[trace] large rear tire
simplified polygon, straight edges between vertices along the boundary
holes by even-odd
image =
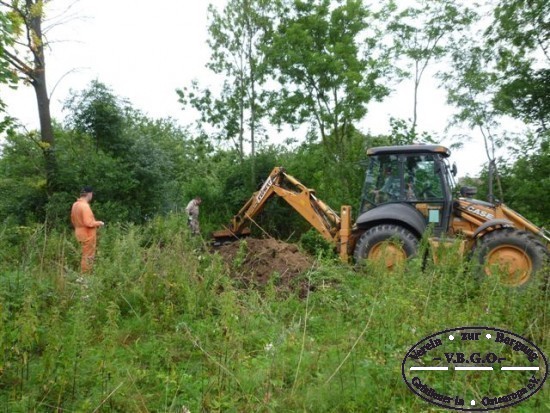
[[[545,265],[548,260],[548,252],[544,245],[531,233],[510,228],[495,230],[483,236],[479,241],[475,252],[478,256],[479,263],[482,265],[482,274],[489,277],[495,276],[499,276],[502,283],[506,285],[515,287],[524,286],[533,281],[536,275]]]
[[[415,255],[418,249],[418,239],[412,232],[405,228],[398,225],[390,224],[381,224],[373,227],[364,232],[357,243],[354,253],[355,262],[360,265],[365,260],[382,260],[386,268],[392,270],[396,266],[402,263],[408,258]]]

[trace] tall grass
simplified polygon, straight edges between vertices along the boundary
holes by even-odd
[[[467,264],[450,252],[439,266],[429,262],[425,269],[421,260],[417,258],[391,274],[371,263],[362,273],[331,261],[321,262],[295,282],[310,284],[310,293],[304,298],[299,292],[281,294],[273,283],[262,290],[245,289],[233,281],[223,261],[200,240],[188,235],[185,220],[178,216],[157,219],[143,227],[127,226],[105,228],[100,239],[99,252],[94,273],[81,280],[78,272],[79,252],[71,233],[48,233],[42,228],[4,228],[0,235],[0,412],[182,412],[184,407],[193,412],[292,412],[386,412],[435,411],[434,407],[414,396],[401,379],[401,362],[408,349],[423,337],[443,329],[467,325],[488,325],[510,330],[531,339],[549,354],[550,330],[548,289],[535,284],[522,290],[503,288],[493,281],[473,278]],[[547,385],[541,393],[516,407],[517,412],[538,412],[550,408]]]

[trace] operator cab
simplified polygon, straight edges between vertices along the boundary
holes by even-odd
[[[361,200],[359,215],[386,204],[408,204],[421,213],[427,224],[433,224],[436,233],[446,232],[449,222],[452,200],[450,176],[451,172],[447,160],[451,152],[447,148],[436,145],[407,145],[371,148],[367,152],[369,159]]]

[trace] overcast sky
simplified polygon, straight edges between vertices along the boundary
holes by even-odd
[[[52,44],[47,59],[47,72],[50,94],[53,90],[51,108],[53,117],[62,121],[65,115],[62,111],[63,102],[69,95],[69,90],[81,90],[87,87],[91,80],[97,79],[111,88],[116,95],[128,99],[134,107],[155,118],[172,117],[184,125],[194,120],[194,113],[184,111],[178,102],[175,90],[190,84],[195,78],[204,86],[216,82],[205,67],[211,53],[207,45],[207,5],[212,4],[221,9],[227,0],[103,0],[51,0],[47,14],[53,20],[69,7],[64,16],[75,18],[52,29],[48,36]],[[412,85],[403,84],[384,104],[369,105],[369,114],[360,126],[362,132],[385,133],[389,132],[389,117],[412,118]],[[445,105],[445,94],[428,78],[421,84],[419,106],[419,128],[442,135],[452,110]],[[2,86],[0,90],[11,115],[17,117],[28,129],[37,128],[38,120],[35,97],[32,88],[21,85],[15,92]],[[474,138],[464,149],[453,152],[453,158],[459,166],[459,175],[477,173],[485,159],[481,140]],[[281,140],[290,136],[281,136]]]

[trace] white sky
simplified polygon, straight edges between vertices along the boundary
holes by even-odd
[[[205,66],[210,56],[210,51],[207,45],[207,6],[212,3],[221,10],[226,0],[99,0],[52,0],[46,15],[53,18],[73,4],[68,15],[79,17],[56,27],[49,33],[51,49],[47,57],[47,73],[50,94],[59,81],[51,100],[52,117],[63,120],[62,104],[71,89],[78,91],[86,88],[91,80],[97,79],[111,88],[116,95],[128,99],[134,107],[155,118],[173,117],[183,125],[190,123],[195,117],[190,111],[184,111],[178,102],[175,90],[188,85],[195,79],[205,86],[212,82],[211,73]],[[412,85],[404,84],[392,97],[382,104],[371,104],[367,118],[360,125],[362,132],[389,133],[389,117],[412,118]],[[434,82],[427,77],[420,87],[418,123],[420,128],[442,136],[452,109],[445,105],[445,92],[436,88]],[[15,91],[0,86],[0,93],[8,105],[8,112],[29,129],[38,128],[38,117],[34,92],[31,87],[22,85]],[[483,145],[480,138],[470,141],[464,148],[453,153],[452,158],[458,164],[460,176],[477,173],[485,159]]]

